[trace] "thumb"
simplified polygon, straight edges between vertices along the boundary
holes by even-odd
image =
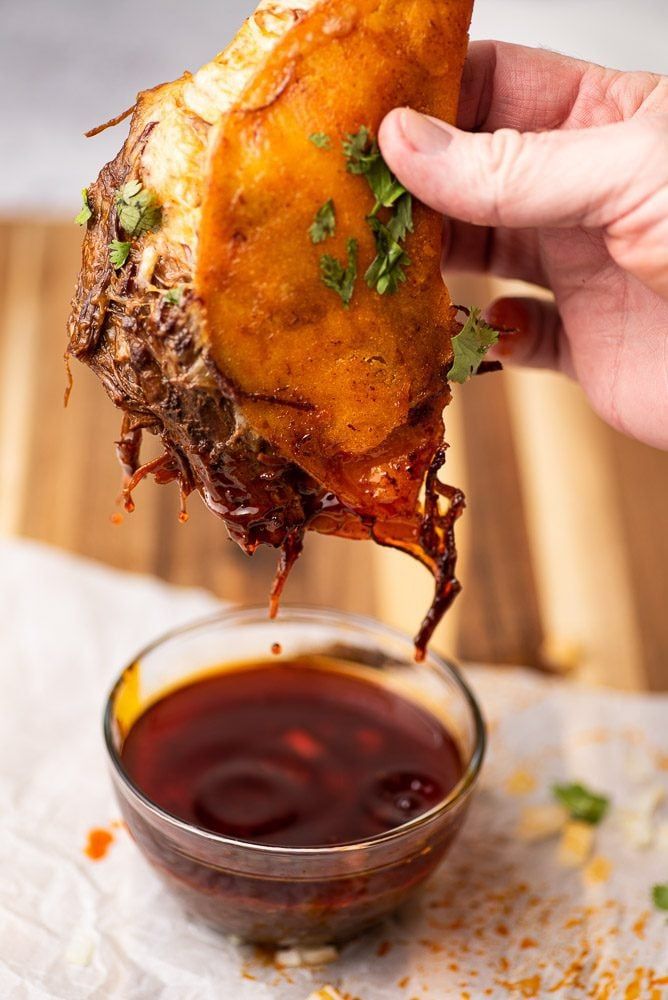
[[[512,228],[580,226],[605,229],[612,255],[617,247],[623,258],[625,232],[635,245],[647,234],[650,271],[665,274],[668,263],[668,119],[645,117],[603,127],[523,133],[505,128],[494,133],[468,133],[408,109],[396,109],[385,118],[379,136],[384,157],[395,174],[419,199],[442,213],[476,225]],[[629,265],[617,257],[622,267]]]

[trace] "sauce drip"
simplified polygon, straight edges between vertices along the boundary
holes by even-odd
[[[395,828],[435,807],[457,785],[463,770],[459,751],[451,735],[433,715],[385,687],[341,670],[322,669],[307,659],[274,663],[212,675],[170,693],[147,709],[129,731],[122,750],[123,763],[134,783],[158,806],[186,822],[233,838],[286,847],[315,847],[362,840]]]

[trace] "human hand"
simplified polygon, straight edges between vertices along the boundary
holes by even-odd
[[[496,326],[517,329],[518,334],[502,343],[504,360],[557,369],[578,379],[596,411],[613,426],[656,447],[668,449],[668,78],[646,73],[621,73],[548,52],[494,42],[473,43],[465,70],[458,129],[403,108],[391,112],[382,124],[379,139],[385,159],[399,178],[418,198],[446,216],[443,261],[445,271],[487,272],[501,277],[522,279],[552,290],[554,303],[529,298],[497,300],[487,315]]]

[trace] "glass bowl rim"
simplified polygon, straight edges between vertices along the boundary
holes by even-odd
[[[105,704],[103,723],[105,746],[115,774],[127,790],[152,814],[168,826],[207,842],[252,853],[278,856],[323,858],[372,848],[397,841],[452,811],[470,792],[478,779],[487,748],[486,724],[477,698],[454,662],[431,650],[427,651],[427,660],[416,665],[433,670],[440,678],[446,678],[454,682],[472,717],[474,728],[474,745],[460,780],[443,800],[429,810],[393,829],[366,839],[325,846],[299,847],[268,845],[215,833],[180,819],[155,803],[135,783],[125,769],[121,758],[114,744],[113,729],[113,705],[116,694],[123,682],[127,670],[159,647],[185,634],[239,619],[254,621],[260,614],[269,622],[267,604],[233,605],[168,630],[144,646],[123,669],[111,688]],[[406,633],[371,617],[314,605],[282,604],[278,620],[307,620],[316,621],[325,619],[332,624],[347,624],[375,632],[411,645],[413,641]]]

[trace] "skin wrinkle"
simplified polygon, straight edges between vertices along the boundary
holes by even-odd
[[[543,304],[535,300],[527,300],[527,304],[538,318],[537,324],[542,330],[542,335],[533,339],[532,348],[526,356],[525,363],[532,365],[535,360],[545,349],[544,341],[548,341],[546,354],[558,360],[560,350],[559,346],[561,335],[561,323],[557,313],[551,304]]]
[[[559,179],[560,186],[567,190],[570,174],[575,175],[581,167],[581,159],[591,154],[596,144],[618,141],[614,130],[624,127],[622,122],[598,127],[600,133],[594,137],[593,130],[579,130],[575,141],[582,146],[578,156],[562,147],[562,140],[557,133],[532,132],[522,133],[517,130],[505,128],[479,136],[475,146],[468,148],[475,169],[473,189],[485,199],[476,211],[463,212],[468,221],[479,225],[491,219],[492,228],[502,228],[509,225],[509,215],[518,224],[518,204],[523,207],[528,216],[534,216],[540,209],[531,201],[526,201],[526,190],[533,190],[537,198],[536,175],[547,157],[562,157],[564,171]],[[591,228],[605,228],[614,223],[615,212],[626,216],[645,203],[653,193],[648,186],[655,182],[656,169],[668,160],[668,129],[665,141],[665,156],[656,140],[656,132],[653,124],[637,122],[633,131],[623,134],[628,143],[635,137],[629,168],[635,165],[634,186],[619,178],[616,188],[604,187],[591,191],[589,203],[573,205],[572,215],[563,217],[559,226],[570,227],[579,222]],[[629,205],[618,206],[618,201],[633,197]],[[554,204],[554,189],[551,189],[547,204]],[[455,141],[466,142],[465,138],[455,137]]]
[[[549,308],[562,320],[558,330],[560,338],[555,358],[555,367],[571,377],[582,377],[598,384],[606,372],[605,367],[598,364],[591,366],[588,357],[585,364],[576,365],[573,359],[571,345],[567,332],[572,317],[576,316],[582,308],[580,303],[584,296],[589,296],[589,287],[599,285],[603,288],[594,293],[595,298],[588,307],[595,312],[599,298],[603,303],[608,297],[604,289],[609,285],[612,294],[616,280],[616,271],[614,263],[607,256],[600,264],[584,273],[581,282],[563,290],[559,299],[559,310],[550,303]],[[573,235],[564,230],[546,230],[541,239],[546,253],[562,260],[567,259],[569,247]],[[576,231],[579,245],[590,244],[587,253],[593,261],[598,256],[603,245],[603,236],[599,233],[591,232],[581,228]],[[601,329],[596,330],[596,344],[603,346],[608,345],[613,351],[617,350],[622,335],[615,326],[604,322]],[[560,284],[561,279],[557,269],[552,269],[550,284]],[[602,403],[593,400],[592,405],[602,415]],[[583,251],[578,251],[577,260],[584,256]],[[606,315],[601,305],[601,319]],[[540,331],[535,335],[540,342]],[[553,367],[548,363],[545,367]]]
[[[576,99],[568,115],[564,118],[559,127],[570,130],[591,128],[603,124],[617,123],[623,120],[621,114],[611,116],[610,107],[606,104],[608,88],[611,82],[611,71],[597,65],[586,69],[580,80]]]
[[[631,248],[640,240],[654,229],[665,225],[666,215],[665,211],[652,212],[652,204],[654,200],[658,200],[665,195],[668,202],[668,178],[654,193],[641,199],[617,218],[606,225],[606,235],[612,241],[631,241]],[[636,221],[633,217],[644,212],[650,218],[654,215],[648,230],[647,223],[642,219]],[[668,157],[668,147],[666,151]]]
[[[552,90],[549,96],[549,106],[567,107],[566,114],[555,114],[552,120],[543,120],[539,128],[543,130],[556,128],[581,129],[593,125],[619,123],[631,119],[648,103],[657,90],[668,89],[668,84],[659,76],[640,73],[626,74],[577,62],[575,66],[582,67],[583,73],[579,80],[575,77],[560,85],[556,92]],[[526,82],[520,74],[525,92],[527,87],[533,98],[527,102],[522,95],[524,105],[518,109],[516,87],[514,96],[494,101],[494,93],[498,86],[499,51],[520,47],[506,46],[485,42],[478,45],[491,47],[492,58],[481,77],[472,131],[489,131],[492,105],[496,116],[506,108],[513,110],[518,123],[527,117],[527,109],[536,108],[545,92],[543,74],[530,68],[522,72],[534,75]],[[473,61],[470,56],[465,74],[462,107],[466,108],[467,88],[475,78]],[[628,77],[641,91],[630,95],[624,90]],[[570,61],[554,53],[556,62],[563,64]],[[460,124],[464,127],[468,114],[460,112]],[[610,117],[610,103],[617,110],[617,116]],[[563,91],[566,100],[560,96]]]
[[[448,218],[444,225],[443,267],[444,274],[462,271],[496,275],[500,277],[517,278],[545,288],[548,284],[542,244],[535,229],[516,230],[503,228],[495,230],[490,227],[479,227]]]
[[[618,338],[614,355],[609,386],[609,398],[608,407],[610,415],[608,419],[612,426],[625,433],[629,433],[625,419],[619,409],[619,401],[620,395],[618,391],[620,375],[622,368],[622,355],[624,351],[624,333],[628,333],[626,319],[623,330]],[[623,289],[623,304],[621,316],[628,316],[629,288],[628,283]]]
[[[540,154],[540,137],[537,133],[528,143],[517,132],[504,130],[494,134],[492,151],[493,162],[491,168],[484,156],[479,160],[477,180],[484,189],[490,176],[494,176],[494,190],[487,192],[487,203],[481,207],[480,214],[471,221],[474,226],[481,218],[486,220],[491,214],[494,230],[493,239],[497,241],[508,240],[507,217],[509,213],[516,215],[516,207],[527,177],[531,178],[531,168],[535,160]],[[593,199],[586,209],[585,224],[595,227],[609,225],[608,220],[599,218],[603,204]],[[639,206],[635,200],[632,205],[624,208],[623,215],[628,215]],[[534,248],[529,244],[519,256],[531,257]],[[644,190],[637,200],[641,204],[647,201],[648,192]],[[562,226],[571,226],[578,216],[574,214],[573,219],[564,219]],[[512,242],[519,243],[522,237],[516,231]],[[497,253],[499,260],[509,255],[505,246],[504,253]],[[463,231],[462,227],[454,230],[452,236],[461,235]],[[627,191],[620,188],[619,197],[624,197]],[[516,156],[516,148],[520,148],[521,156]],[[510,273],[504,276],[524,276]],[[517,256],[514,247],[512,256]],[[528,227],[526,231],[530,232],[532,227]],[[478,241],[473,241],[473,245],[477,245]]]
[[[668,90],[665,79],[656,74],[614,72],[607,86],[604,100],[613,102],[618,109],[621,121],[628,120],[640,114],[653,113],[652,107],[646,107],[659,92]],[[638,88],[636,92],[632,89],[635,85]]]
[[[489,228],[486,230],[483,251],[483,267],[484,273],[491,273],[496,246],[493,236],[493,230]]]
[[[489,212],[492,227],[504,226],[504,206],[510,205],[511,209],[519,193],[514,187],[522,171],[521,165],[522,159],[526,158],[525,149],[525,139],[519,131],[514,129],[500,129],[489,136],[489,159],[478,165],[484,170],[488,169],[491,173],[494,183],[490,196],[492,201]]]
[[[481,42],[479,48],[492,45],[491,58],[484,63],[483,74],[476,74],[470,53],[474,51],[472,46],[464,68],[463,79],[458,118],[459,127],[465,128],[470,120],[470,131],[485,131],[484,124],[488,119],[492,104],[497,63],[497,50],[493,43]],[[470,99],[471,92],[473,88],[475,111],[471,120],[466,110],[466,104]]]
[[[500,66],[499,54],[503,55],[507,62],[510,53],[529,50],[519,46],[487,41],[472,44],[465,68],[458,120],[459,126],[474,132],[488,131],[493,123],[490,119],[493,107],[495,116],[499,117],[499,106],[504,107],[504,102],[495,99],[495,93],[500,87],[500,77],[507,71]],[[509,278],[519,278],[545,287],[548,283],[542,247],[533,230],[526,230],[514,237],[517,248],[508,245],[511,240],[511,230],[490,227],[485,235],[482,262],[478,250],[475,260],[475,269]],[[580,86],[580,78],[570,78],[560,86],[555,95],[554,89],[548,91],[550,108],[556,102],[557,106],[566,109],[564,113],[553,113],[551,119],[541,115],[541,128],[555,128],[568,118],[577,100]],[[503,260],[532,259],[538,247],[540,256],[540,267],[534,269],[501,264]],[[444,248],[444,263],[456,255],[455,236],[463,233],[466,224],[459,224],[449,233],[450,245]],[[516,108],[517,86],[504,87],[512,92],[505,104],[510,110]],[[545,87],[535,87],[533,108],[546,93]],[[563,64],[567,61],[557,53],[553,53],[555,63]],[[519,124],[527,111],[514,114]],[[461,270],[471,270],[471,260],[467,266],[461,266]],[[577,65],[586,70],[587,64],[578,62]],[[450,270],[457,270],[456,262]]]
[[[651,171],[652,163],[648,161],[653,152],[656,163],[656,167],[660,168],[663,163],[668,161],[668,117],[662,115],[660,121],[664,125],[663,144],[663,152],[658,152],[656,140],[656,132],[650,122],[646,130],[646,136],[648,148],[648,157],[641,157],[643,170],[648,175],[647,180],[651,183],[656,182]],[[607,232],[618,226],[622,229],[624,220],[635,214],[641,209],[649,207],[652,199],[660,195],[662,191],[668,190],[668,178],[659,184],[659,186],[654,192],[646,190],[639,192],[634,202],[623,211],[619,218],[606,221],[604,226]]]
[[[620,73],[541,51],[484,42],[471,47],[459,117],[464,132],[483,129],[483,134],[462,135],[448,126],[453,141],[440,152],[437,138],[398,113],[386,120],[379,136],[389,166],[420,200],[451,216],[443,262],[444,270],[474,271],[541,282],[554,292],[563,328],[553,307],[538,303],[526,320],[529,329],[514,343],[518,363],[545,364],[577,376],[597,413],[616,427],[656,447],[668,448],[668,90],[668,79],[641,73]],[[508,343],[503,359],[513,361],[513,343]],[[553,134],[543,131],[556,122],[561,127]]]
[[[582,76],[588,64],[566,58],[556,53],[548,53],[550,68],[532,69],[532,60],[528,57],[535,51],[522,46],[496,42],[479,42],[472,44],[465,70],[458,125],[468,131],[487,132],[503,127],[516,127],[541,129],[558,127],[568,117],[578,97]],[[569,65],[569,78],[559,84],[558,90],[554,90],[554,78],[558,75],[550,70],[552,66],[560,66]],[[534,73],[533,102],[526,101],[527,73]],[[512,121],[507,115],[512,111]]]
[[[558,329],[558,333],[556,357],[556,363],[557,369],[572,379],[576,379],[575,369],[570,342],[566,334],[562,323],[560,322]],[[556,306],[551,307],[557,312]]]

